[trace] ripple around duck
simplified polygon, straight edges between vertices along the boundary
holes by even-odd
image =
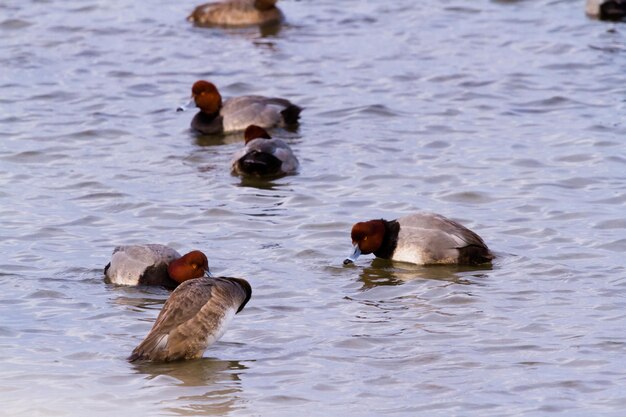
[[[449,193],[444,195],[439,198],[445,201],[462,203],[471,204],[486,204],[491,203],[497,200],[497,199],[490,197],[488,193],[480,192],[471,192],[467,191],[465,192]]]
[[[21,30],[28,27],[34,24],[26,20],[18,19],[6,19],[0,23],[0,30],[11,31],[16,31]]]
[[[44,151],[25,151],[19,153],[3,157],[2,157],[5,161],[22,164],[45,164],[56,161],[62,160],[66,160],[70,157],[63,153],[51,153]]]

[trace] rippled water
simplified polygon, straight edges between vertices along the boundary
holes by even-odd
[[[0,5],[0,249],[0,382],[1,416],[217,415],[248,416],[622,415],[626,405],[626,265],[626,149],[625,26],[587,19],[582,0],[488,1],[280,1],[288,23],[279,28],[226,30],[193,28],[184,19],[195,2],[9,1]],[[115,244],[145,242],[166,243],[180,250],[206,249],[214,273],[248,278],[254,289],[253,299],[202,360],[159,365],[126,363],[125,357],[144,336],[169,293],[161,288],[119,288],[103,283],[102,270]],[[291,143],[301,161],[301,174],[265,183],[242,181],[228,173],[229,156],[242,145],[241,137],[199,137],[187,129],[192,115],[173,112],[188,97],[191,84],[202,77],[216,82],[224,95],[255,94],[284,96],[305,107],[299,130],[273,132]],[[420,210],[434,211],[459,220],[481,234],[499,256],[492,268],[419,267],[363,257],[351,268],[340,264],[350,250],[349,230],[353,222],[379,217],[393,218]]]

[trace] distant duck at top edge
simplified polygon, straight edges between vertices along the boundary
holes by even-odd
[[[276,0],[225,0],[227,1],[207,3],[196,7],[192,13],[188,16],[187,20],[199,26],[215,26],[236,27],[273,24],[281,22],[284,18],[282,13],[276,5]]]

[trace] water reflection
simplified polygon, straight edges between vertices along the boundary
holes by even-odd
[[[280,178],[273,178],[269,179],[256,177],[242,177],[239,186],[244,187],[255,188],[263,190],[275,190],[282,185],[272,181]]]
[[[207,30],[215,32],[219,32],[219,36],[226,34],[230,36],[236,36],[254,39],[259,38],[274,37],[279,34],[283,26],[284,25],[280,22],[271,23],[262,25],[255,25],[243,27],[225,27],[218,25],[205,25],[197,23],[193,23],[193,27],[203,30]]]
[[[131,363],[131,365],[137,374],[144,374],[146,379],[150,380],[163,375],[171,377],[179,381],[176,385],[194,387],[201,386],[206,387],[212,384],[228,382],[240,382],[239,372],[248,368],[238,361],[223,360],[212,358],[201,358],[201,359],[160,363],[147,362]]]
[[[174,382],[168,381],[164,383],[171,388],[167,390],[175,395],[162,401],[165,410],[176,415],[188,416],[203,415],[226,415],[237,409],[242,408],[240,394],[242,390],[240,375],[247,367],[238,361],[221,360],[212,358],[203,358],[197,360],[181,361],[165,363],[154,363],[146,362],[131,365],[138,376],[142,376],[148,381],[156,381],[163,377],[167,377],[174,380]],[[185,388],[179,391],[171,387]],[[181,395],[177,396],[180,391]]]
[[[493,266],[489,264],[478,266],[450,265],[439,265],[423,266],[400,262],[396,262],[384,259],[375,258],[369,266],[362,269],[358,279],[363,283],[361,290],[366,290],[380,286],[389,286],[400,285],[412,280],[423,279],[445,281],[457,284],[468,285],[477,283],[472,278],[480,279],[487,276],[478,272],[493,270]]]
[[[239,143],[243,145],[244,139],[243,132],[233,132],[235,133],[210,135],[198,134],[195,137],[195,142],[197,146],[205,147],[225,145]]]
[[[194,138],[196,146],[207,147],[235,144],[244,145],[244,132],[240,131],[228,133],[210,134],[212,135],[198,133],[191,129],[189,129],[189,133],[192,138]],[[299,129],[299,125],[281,127],[267,130],[271,132],[272,137],[281,138],[288,141],[298,136]]]
[[[107,284],[107,286],[111,291],[116,293],[117,295],[111,302],[117,305],[127,306],[134,311],[139,311],[155,309],[159,310],[169,296],[171,292],[163,287],[153,286],[120,286],[113,284]]]

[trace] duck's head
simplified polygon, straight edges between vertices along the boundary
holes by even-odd
[[[254,125],[249,125],[246,129],[244,133],[244,138],[246,144],[255,139],[262,138],[267,139],[271,139],[271,137],[267,131],[261,127]]]
[[[203,276],[210,276],[208,261],[207,257],[202,251],[194,250],[171,262],[168,267],[168,272],[171,278],[176,282],[181,283],[187,280],[192,279],[199,278]]]
[[[218,113],[222,106],[222,98],[217,88],[213,83],[203,80],[199,80],[194,83],[192,87],[192,93],[190,101],[185,105],[178,107],[177,111],[183,111],[194,105],[199,108],[203,113],[210,114],[214,114]]]
[[[362,254],[369,254],[378,250],[382,245],[385,233],[384,221],[382,219],[378,220],[372,220],[364,222],[360,222],[353,225],[351,233],[351,237],[353,246],[353,253],[343,261],[344,265],[352,263]]]

